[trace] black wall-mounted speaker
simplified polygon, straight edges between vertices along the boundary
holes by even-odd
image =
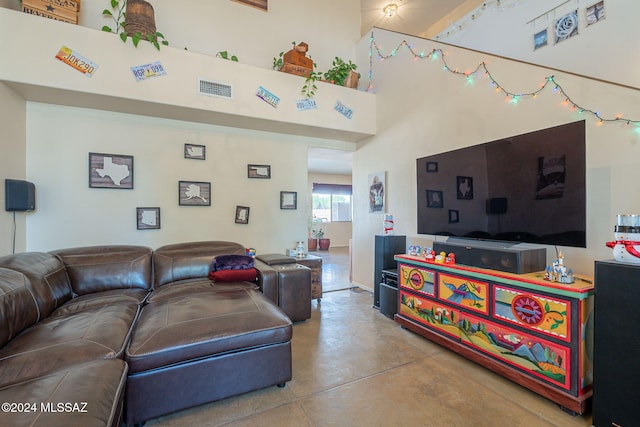
[[[35,210],[35,185],[30,182],[21,180],[5,179],[5,211],[31,211]]]
[[[507,212],[507,197],[497,197],[488,199],[487,198],[486,205],[486,210],[487,214],[503,214]]]

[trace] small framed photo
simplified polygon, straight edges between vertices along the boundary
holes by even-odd
[[[248,164],[248,178],[254,178],[271,179],[271,165],[262,165]]]
[[[443,208],[444,204],[443,201],[443,192],[436,190],[426,190],[426,194],[427,206],[429,208]]]
[[[179,205],[184,206],[211,206],[211,182],[181,181],[179,181]]]
[[[198,145],[186,143],[184,146],[184,158],[188,159],[201,160],[206,160],[206,146],[202,145]]]
[[[426,165],[426,172],[429,173],[434,173],[438,172],[438,162],[427,162]]]
[[[448,213],[448,222],[451,223],[458,223],[459,221],[459,211],[457,210],[449,210]]]
[[[160,229],[160,207],[136,207],[137,227],[138,230]]]
[[[248,224],[249,220],[249,218],[250,208],[245,206],[236,206],[235,223],[240,224]]]
[[[281,191],[280,194],[280,209],[297,209],[297,192]]]
[[[473,178],[464,176],[456,176],[457,199],[468,200],[473,200]]]
[[[106,154],[98,153],[89,153],[89,188],[96,188],[133,189],[133,156],[127,155]]]

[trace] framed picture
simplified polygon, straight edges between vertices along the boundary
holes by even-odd
[[[543,29],[534,35],[534,50],[547,45],[548,41],[547,29]]]
[[[280,209],[297,209],[297,192],[281,191],[280,194]]]
[[[250,208],[245,206],[236,206],[235,223],[242,224],[248,224],[249,220],[249,218]]]
[[[137,227],[138,230],[160,229],[160,207],[136,207]]]
[[[459,221],[459,211],[457,210],[449,210],[448,213],[448,222],[451,223],[458,223]]]
[[[368,175],[369,197],[369,213],[385,213],[385,198],[386,176],[386,171],[372,173]]]
[[[184,206],[211,206],[211,182],[181,181],[179,181],[179,205]]]
[[[468,200],[473,200],[473,178],[464,176],[456,176],[457,199]]]
[[[262,165],[248,164],[248,178],[254,178],[271,179],[271,165]]]
[[[591,25],[601,20],[605,19],[604,1],[601,1],[591,6],[586,8],[586,16],[587,26]]]
[[[89,188],[96,188],[133,189],[133,156],[125,155],[94,153],[89,153]]]
[[[189,159],[202,160],[206,160],[206,146],[202,145],[197,145],[186,143],[184,146],[184,158]]]
[[[438,162],[426,162],[426,172],[429,173],[434,173],[438,172]]]
[[[443,200],[443,192],[435,190],[426,190],[427,208],[443,208],[444,205]]]

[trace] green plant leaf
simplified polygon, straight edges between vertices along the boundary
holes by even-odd
[[[111,28],[110,27],[105,25],[105,26],[102,27],[102,31],[108,32],[112,33],[110,32],[113,32]]]
[[[112,16],[113,16],[112,12],[110,10],[106,9],[104,9],[102,13],[103,15]]]
[[[111,3],[110,1],[112,8],[116,8],[118,5],[118,0],[111,0]]]
[[[123,42],[126,42],[127,38],[127,34],[124,32],[123,32],[119,34],[119,36]]]

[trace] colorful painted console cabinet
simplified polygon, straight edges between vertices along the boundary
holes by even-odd
[[[573,284],[552,283],[543,280],[543,273],[519,275],[458,265],[450,265],[425,262],[423,258],[406,255],[395,255],[398,265],[398,312],[395,317],[397,323],[557,403],[570,412],[580,414],[585,413],[587,400],[592,395],[593,289],[592,281],[582,279]]]

